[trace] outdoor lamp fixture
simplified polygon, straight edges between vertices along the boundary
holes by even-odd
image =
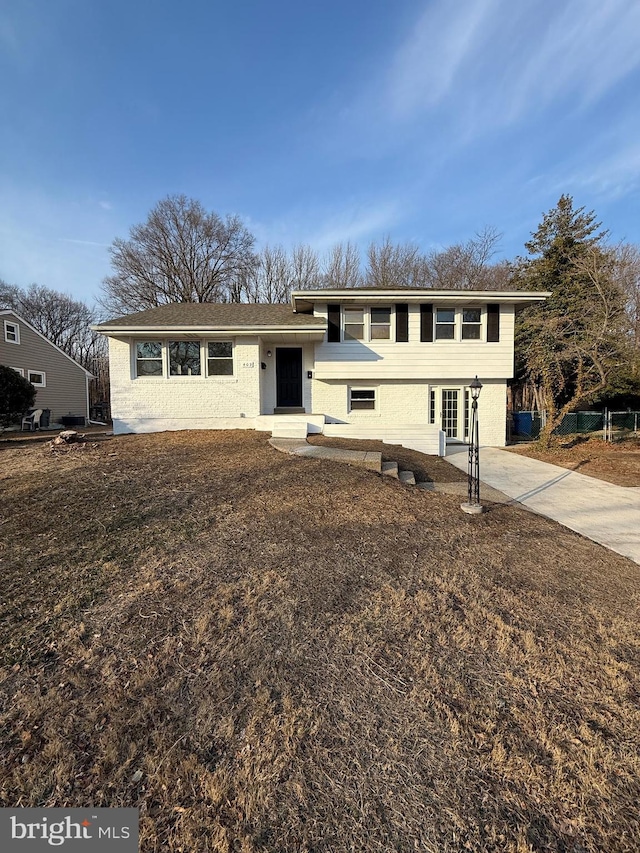
[[[272,352],[269,348],[266,353],[267,357],[272,357]]]
[[[468,514],[481,514],[485,508],[480,504],[479,477],[479,435],[478,416],[477,412],[479,395],[482,388],[482,384],[477,376],[468,384],[471,396],[471,421],[469,433],[468,478],[468,502],[461,504],[461,509]]]

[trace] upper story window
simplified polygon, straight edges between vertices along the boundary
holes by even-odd
[[[168,345],[169,353],[169,371],[171,376],[199,376],[201,372],[201,362],[200,341],[170,341]]]
[[[390,340],[391,336],[391,311],[390,307],[377,308],[373,307],[370,310],[370,334],[371,340]]]
[[[344,341],[354,340],[361,341],[365,339],[365,313],[363,308],[344,308]]]
[[[151,376],[163,376],[162,348],[162,343],[159,341],[145,341],[136,343],[136,376],[140,377]]]
[[[5,341],[11,343],[20,344],[20,333],[19,326],[17,323],[6,320],[4,322],[4,331]]]
[[[467,308],[462,311],[462,340],[481,340],[481,308]]]
[[[224,342],[208,342],[207,347],[207,371],[209,376],[228,375],[233,375],[233,345],[229,340]]]
[[[451,308],[439,308],[436,310],[435,325],[435,340],[455,340],[455,309]]]
[[[392,308],[388,307],[343,307],[342,316],[343,341],[347,342],[354,341],[370,341],[391,340],[392,334]],[[330,327],[333,322],[333,330],[332,335],[329,339],[335,339],[335,319],[330,318]]]

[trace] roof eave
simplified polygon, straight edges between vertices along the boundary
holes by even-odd
[[[551,292],[503,291],[465,290],[435,290],[426,288],[418,290],[391,288],[387,290],[364,288],[342,289],[334,289],[294,292],[291,296],[291,304],[295,312],[299,303],[309,304],[334,298],[356,302],[376,300],[395,300],[412,303],[428,301],[434,302],[455,301],[483,301],[489,303],[507,302],[524,304],[532,302],[543,301],[551,296]]]
[[[267,332],[287,334],[317,332],[324,332],[326,328],[326,323],[320,324],[292,326],[273,325],[245,326],[217,325],[189,325],[169,326],[165,325],[151,326],[147,325],[133,326],[119,326],[97,325],[91,326],[92,330],[105,334],[127,334],[148,332],[159,333],[200,333],[204,334],[213,333],[241,334],[254,335]]]

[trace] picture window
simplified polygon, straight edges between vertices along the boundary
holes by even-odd
[[[200,341],[172,341],[168,343],[169,355],[169,360],[170,376],[199,376],[201,373],[201,364]]]

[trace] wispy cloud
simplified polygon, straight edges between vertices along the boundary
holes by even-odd
[[[555,185],[555,190],[575,192],[581,189],[586,189],[603,198],[611,200],[620,198],[640,188],[640,143],[633,143],[627,146],[604,155],[591,158],[591,162],[582,164],[558,178]]]
[[[106,201],[101,201],[100,200],[99,205],[102,209],[107,211],[111,211],[113,208],[112,204]]]
[[[69,243],[73,244],[91,246],[97,247],[104,248],[109,246],[109,244],[85,240],[76,239],[70,238],[59,238],[61,242]]]
[[[635,0],[573,0],[518,0],[459,0],[454,4],[445,0],[436,0],[429,4],[393,58],[385,87],[385,98],[391,119],[399,120],[419,119],[439,107],[462,113],[472,108],[481,131],[483,121],[492,126],[509,124],[572,95],[578,106],[584,106],[599,98],[640,65],[638,34],[640,30],[640,3]]]
[[[483,38],[483,24],[490,20],[500,0],[463,0],[454,5],[443,0],[433,3],[429,3],[425,12],[417,22],[410,35],[398,51],[392,64],[387,87],[387,97],[390,107],[397,116],[402,117],[426,110],[440,102],[451,90],[458,74]]]
[[[262,222],[247,216],[243,217],[251,231],[255,234],[258,246],[279,244],[289,247],[298,244],[307,244],[317,251],[324,252],[340,242],[357,242],[375,238],[392,228],[401,218],[401,209],[399,203],[382,200],[371,200],[367,203],[347,205],[339,209],[291,210],[284,216],[270,222]]]

